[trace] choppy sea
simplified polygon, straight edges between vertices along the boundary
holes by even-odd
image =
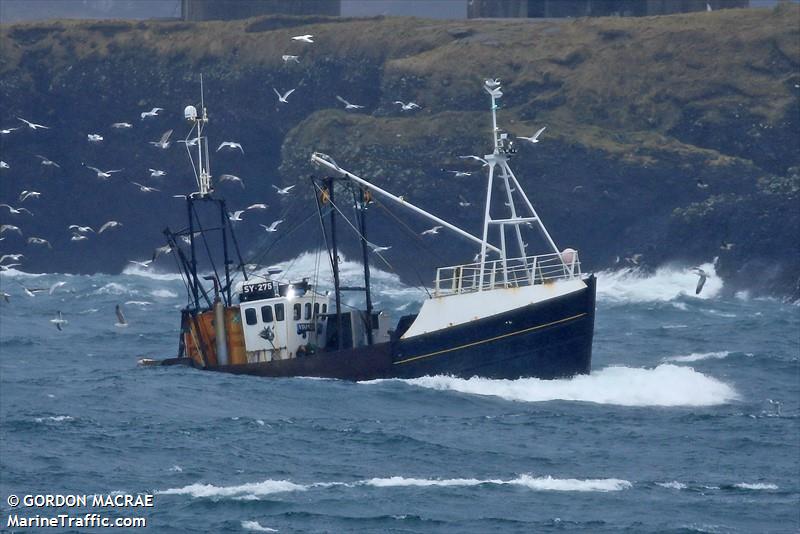
[[[180,368],[139,368],[137,358],[174,356],[185,290],[179,277],[132,268],[119,275],[29,275],[11,270],[0,275],[0,284],[11,302],[0,304],[0,530],[34,533],[37,529],[6,529],[10,508],[8,494],[154,494],[155,507],[117,514],[146,516],[151,532],[477,532],[799,532],[800,520],[800,306],[725,292],[724,281],[712,276],[699,297],[694,295],[695,276],[683,269],[664,268],[648,274],[625,271],[599,273],[597,320],[592,375],[556,381],[459,379],[443,376],[358,383],[313,379],[271,379],[227,375]],[[422,295],[389,274],[375,273],[375,300],[397,315],[413,311]],[[114,306],[121,303],[130,324],[125,329],[115,327]],[[60,332],[50,321],[59,310],[68,322]],[[28,297],[21,286],[46,290]],[[311,265],[310,258],[299,258],[296,265]],[[351,277],[359,267],[349,263]]]

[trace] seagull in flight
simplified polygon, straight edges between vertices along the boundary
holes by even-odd
[[[693,272],[699,276],[699,279],[695,291],[696,295],[700,294],[704,286],[706,281],[710,276],[707,272],[702,269],[698,267],[694,267],[696,268],[692,268],[692,272]]]
[[[186,141],[188,140],[179,140],[176,142],[185,144],[188,147],[192,146],[196,146],[198,142],[197,138],[196,137]]]
[[[33,216],[33,213],[23,207],[19,208],[15,208],[7,204],[0,204],[0,207],[4,207],[8,208],[10,216],[11,215],[18,215],[24,212],[25,213],[29,215]]]
[[[295,91],[295,89],[291,89],[286,92],[287,93],[282,94],[276,89],[273,86],[273,90],[277,96],[280,103],[288,104],[287,98]]]
[[[139,266],[145,269],[149,268],[153,261],[152,258],[151,260],[141,261],[129,260],[128,262]]]
[[[36,191],[23,190],[20,195],[18,200],[20,201],[18,202],[23,202],[29,198],[39,198],[41,195],[41,193]]]
[[[63,319],[62,312],[58,310],[56,318],[50,320],[50,322],[54,324],[59,331],[63,331],[63,326],[67,324],[68,322],[67,320]]]
[[[142,120],[146,119],[148,117],[154,117],[158,115],[160,111],[162,111],[165,109],[158,107],[154,107],[150,111],[146,112],[142,112],[140,115]]]
[[[98,143],[103,141],[104,139],[102,135],[98,134],[89,134],[88,133],[87,138],[89,142]]]
[[[220,182],[230,181],[236,183],[238,183],[244,190],[245,186],[243,182],[242,179],[234,175],[228,174],[222,174],[224,175],[220,175]]]
[[[422,231],[420,235],[434,235],[438,234],[440,229],[443,228],[441,225],[437,225],[423,232]]]
[[[117,129],[128,129],[133,127],[133,125],[129,123],[125,122],[119,122],[111,124],[111,127]]]
[[[19,227],[13,225],[7,224],[2,224],[4,225],[0,225],[0,235],[7,231],[15,232],[22,236],[22,232]],[[0,258],[0,262],[2,262],[2,258]]]
[[[21,121],[24,122],[30,128],[34,130],[43,128],[44,129],[50,129],[48,128],[50,127],[39,124],[34,123],[20,117],[16,117]]]
[[[538,143],[538,138],[546,128],[546,126],[538,130],[533,136],[527,137],[521,136],[517,136],[517,139],[520,139],[528,141],[533,144]]]
[[[124,328],[128,326],[128,322],[124,316],[120,305],[116,304],[115,308],[115,312],[117,319],[115,326],[119,328]]]
[[[391,246],[379,246],[375,244],[367,242],[368,245],[374,253],[379,253],[388,250],[392,248]]]
[[[293,36],[291,39],[295,41],[301,41],[309,43],[314,43],[313,39],[313,35],[309,34],[305,34],[307,35],[303,35]]]
[[[463,196],[459,195],[459,200],[460,198],[459,205],[461,207],[468,207],[472,205],[471,203],[466,200]]]
[[[291,185],[285,188],[280,188],[274,184],[271,186],[277,190],[277,194],[282,195],[288,195],[291,189],[295,187],[295,185]]]
[[[92,166],[87,166],[87,168],[96,172],[98,178],[103,180],[107,180],[111,178],[111,174],[123,171],[120,169],[104,171]]]
[[[413,102],[403,103],[405,102],[399,101],[394,101],[394,104],[399,104],[401,107],[402,111],[410,111],[415,109],[419,109],[420,107],[419,105]]]
[[[37,237],[30,237],[27,239],[27,243],[33,245],[45,245],[52,250],[52,246],[49,241],[43,238]]]
[[[229,219],[232,221],[242,221],[241,217],[245,210],[238,210],[231,213],[229,213]]]
[[[0,257],[0,263],[4,262],[6,259],[10,259],[15,262],[19,262],[24,256],[23,254],[19,253],[17,254],[5,254],[1,256]]]
[[[454,175],[454,177],[462,177],[471,176],[472,172],[461,171],[455,170],[450,170],[452,171],[447,171]]]
[[[57,289],[67,284],[65,283],[68,283],[64,281],[60,281],[55,283],[49,288],[49,294],[52,295],[55,291]]]
[[[60,169],[60,165],[53,161],[41,155],[37,155],[35,156],[41,160],[41,164],[47,166],[54,166]]]
[[[0,161],[0,168],[5,169],[9,169],[10,167],[10,165],[4,161]]]
[[[161,190],[152,187],[146,186],[137,182],[136,182],[131,181],[132,184],[137,186],[141,192],[146,193],[154,192],[158,192]]]
[[[475,155],[469,155],[467,156],[459,156],[460,159],[472,159],[483,163],[483,167],[488,165],[488,163],[485,159]]]
[[[217,151],[221,150],[223,148],[236,149],[238,148],[242,153],[243,154],[244,152],[242,147],[240,143],[236,142],[228,141],[226,141],[221,143],[217,149]]]
[[[258,204],[253,204],[247,207],[245,210],[258,209],[262,210],[266,210],[268,207],[268,205],[263,203],[256,203]]]
[[[277,230],[278,225],[282,223],[284,221],[281,219],[273,222],[272,222],[270,226],[267,226],[262,224],[259,226],[261,226],[268,232],[276,232]]]
[[[299,57],[295,55],[282,55],[282,59],[284,62],[288,62],[293,61],[300,64]]]
[[[82,234],[76,233],[74,233],[70,239],[72,241],[77,241],[88,240],[88,236]]]
[[[4,135],[8,135],[9,134],[13,131],[20,129],[22,127],[12,127],[10,128],[0,129],[0,134]]]
[[[97,233],[99,234],[102,233],[106,230],[116,228],[122,226],[122,223],[115,221],[112,220],[107,222],[101,226]]]
[[[171,129],[163,133],[159,141],[150,141],[149,143],[158,148],[163,149],[167,149],[170,145],[169,139],[173,131],[172,129]]]
[[[150,173],[150,177],[153,178],[157,178],[166,175],[166,171],[149,168]]]
[[[80,234],[85,234],[89,232],[93,232],[94,234],[94,230],[89,226],[82,226],[72,224],[67,228],[75,233]]]
[[[345,109],[347,110],[356,109],[361,109],[365,106],[350,103],[339,95],[336,95],[337,100],[338,100],[345,105]]]
[[[153,253],[152,259],[150,260],[151,262],[158,258],[161,254],[169,254],[173,251],[172,247],[168,244],[161,247],[156,248]]]

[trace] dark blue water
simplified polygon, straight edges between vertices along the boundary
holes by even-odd
[[[601,274],[593,375],[569,380],[459,380],[446,377],[364,383],[303,379],[268,379],[226,375],[179,368],[138,368],[136,358],[174,356],[183,291],[180,280],[134,275],[84,277],[1,275],[2,289],[11,294],[11,304],[0,303],[0,484],[2,527],[7,525],[9,494],[62,494],[155,493],[155,507],[143,513],[155,532],[507,532],[798,532],[800,511],[800,307],[775,301],[722,296],[720,280],[711,279],[701,300],[690,295],[695,279],[689,273],[664,270],[643,279],[612,273]],[[383,306],[406,307],[412,295],[378,274]],[[26,297],[15,281],[46,288],[60,279],[68,283],[51,294]],[[114,328],[113,307],[122,302],[131,325],[125,329]],[[49,321],[59,309],[69,322],[60,333]]]

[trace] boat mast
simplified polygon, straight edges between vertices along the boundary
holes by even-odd
[[[339,263],[338,250],[336,236],[336,208],[330,211],[331,238],[332,258],[332,265],[334,280],[334,285],[337,319],[337,338],[338,350],[342,350],[343,342],[342,315],[341,306],[341,294],[339,272]],[[335,206],[334,187],[334,177],[326,177],[325,182],[330,204]]]
[[[366,228],[366,217],[367,193],[364,189],[358,188],[353,194],[358,205],[359,221],[359,231],[361,235],[361,244],[364,273],[364,284],[366,308],[367,340],[368,345],[373,345],[373,330],[372,315],[373,309],[371,296],[370,272]]]

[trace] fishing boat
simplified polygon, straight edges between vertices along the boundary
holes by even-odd
[[[513,140],[497,126],[497,110],[502,91],[497,80],[487,80],[483,87],[490,97],[492,151],[481,159],[487,171],[482,236],[478,237],[343,168],[329,155],[314,152],[309,159],[325,176],[311,178],[333,277],[333,291],[322,291],[315,280],[295,280],[274,270],[259,275],[245,266],[223,198],[214,195],[204,130],[209,118],[201,98],[201,112],[188,105],[184,116],[193,125],[186,142],[198,190],[186,197],[188,224],[183,230],[164,230],[169,248],[177,257],[188,292],[188,304],[182,311],[177,357],[160,360],[144,359],[142,365],[187,365],[206,370],[271,377],[311,376],[361,381],[382,378],[409,378],[431,375],[509,379],[528,377],[550,379],[590,373],[595,309],[595,276],[582,273],[577,250],[558,248],[508,163],[516,151]],[[388,311],[374,308],[370,285],[370,254],[380,255],[383,249],[366,240],[366,208],[379,198],[406,209],[475,244],[479,250],[474,261],[437,268],[430,293],[416,312],[393,320]],[[363,287],[341,285],[336,222],[345,216],[339,208],[339,198],[355,207],[356,221],[346,220],[360,242],[363,266]],[[546,249],[539,255],[527,255],[524,232],[538,232]],[[341,295],[348,290],[364,293],[364,308],[346,310]],[[211,274],[201,275],[197,267],[201,245],[208,254]],[[201,224],[200,211],[214,210],[220,225]],[[221,252],[221,262],[213,262],[213,250]],[[502,191],[500,199],[492,199],[495,188]],[[209,244],[214,237],[219,244],[216,249]]]

